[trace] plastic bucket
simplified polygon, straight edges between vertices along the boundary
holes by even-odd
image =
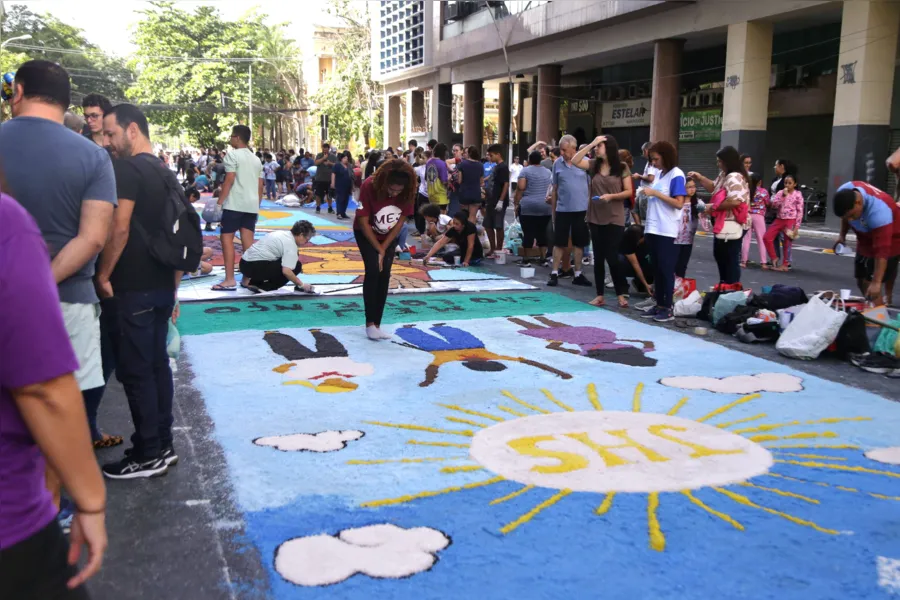
[[[495,264],[501,265],[505,265],[507,261],[506,260],[507,255],[504,253],[499,253],[495,255]]]
[[[535,276],[535,267],[520,267],[520,275],[522,278],[529,279]]]

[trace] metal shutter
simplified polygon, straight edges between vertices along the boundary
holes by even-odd
[[[679,162],[678,166],[686,174],[691,171],[696,171],[708,178],[715,180],[718,174],[716,154],[720,148],[720,142],[715,141],[713,142],[681,142],[678,146]]]

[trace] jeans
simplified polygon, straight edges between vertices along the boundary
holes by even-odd
[[[265,188],[266,196],[269,197],[269,196],[273,197],[277,196],[276,180],[265,179]]]
[[[389,289],[391,270],[397,245],[396,241],[386,249],[381,270],[379,270],[378,257],[378,251],[372,245],[362,232],[356,230],[355,235],[357,244],[364,263],[365,272],[363,287],[363,296],[365,308],[366,324],[372,323],[380,327]]]
[[[119,305],[118,359],[117,374],[125,390],[135,430],[131,439],[136,459],[150,459],[160,457],[161,450],[172,445],[173,402],[174,390],[166,343],[169,322],[176,301],[172,290],[155,290],[147,292],[125,292],[118,295]]]
[[[337,191],[335,201],[336,206],[335,209],[338,215],[346,216],[346,211],[349,205],[350,195],[350,189],[345,191]]]
[[[100,330],[101,355],[104,385],[83,391],[83,395],[92,442],[102,439],[102,433],[99,428],[98,421],[98,412],[105,390],[106,384],[115,370],[117,346],[112,337],[118,329],[116,322],[117,316],[117,302],[115,298],[102,299],[100,303],[101,311],[99,320]]]
[[[718,267],[720,283],[732,284],[739,283],[741,278],[740,257],[742,242],[740,238],[728,241],[716,238],[714,242],[713,254]]]
[[[655,296],[658,308],[672,309],[673,303],[675,276],[675,263],[677,257],[674,246],[674,238],[651,234],[645,234],[645,240],[649,247],[651,253],[654,270]]]
[[[89,595],[84,585],[70,591],[66,585],[67,581],[77,573],[77,567],[69,565],[67,559],[69,544],[55,517],[48,525],[28,538],[9,547],[0,549],[0,580],[4,598],[20,600],[89,600]]]
[[[605,292],[605,265],[609,265],[610,272],[617,296],[626,295],[628,290],[628,283],[624,273],[620,266],[618,250],[624,233],[624,227],[615,224],[601,225],[590,224],[590,229],[595,253],[594,262],[594,273],[597,296],[603,296]]]
[[[686,244],[682,245],[676,244],[675,247],[677,254],[675,265],[675,276],[682,278],[686,277],[686,272],[692,252],[693,244]]]
[[[397,240],[397,247],[404,251],[407,249],[407,240],[409,233],[409,227],[408,223],[404,222],[398,235]]]

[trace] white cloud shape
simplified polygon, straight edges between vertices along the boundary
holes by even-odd
[[[326,431],[312,434],[306,433],[261,437],[252,441],[259,446],[275,448],[285,452],[306,451],[323,453],[341,450],[346,447],[347,442],[358,440],[364,436],[364,432],[356,430],[343,430],[341,431]]]
[[[743,375],[718,378],[699,376],[688,376],[668,377],[660,380],[661,385],[690,390],[705,390],[718,393],[735,394],[746,394],[760,392],[777,392],[782,393],[803,391],[802,378],[792,375],[780,373],[762,373],[753,375]]]
[[[300,586],[324,586],[341,582],[358,573],[375,578],[403,578],[431,569],[437,559],[436,553],[450,545],[450,539],[440,531],[425,527],[406,529],[390,524],[379,524],[359,528],[342,530],[337,536],[322,534],[291,539],[277,548],[275,559],[275,569],[286,580]]]
[[[900,447],[887,447],[870,450],[865,452],[865,456],[870,459],[882,463],[894,465],[900,465]]]

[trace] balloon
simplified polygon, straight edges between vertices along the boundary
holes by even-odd
[[[4,101],[9,101],[13,97],[14,91],[13,85],[15,76],[15,72],[7,72],[2,77],[2,90],[0,90],[0,97]]]

